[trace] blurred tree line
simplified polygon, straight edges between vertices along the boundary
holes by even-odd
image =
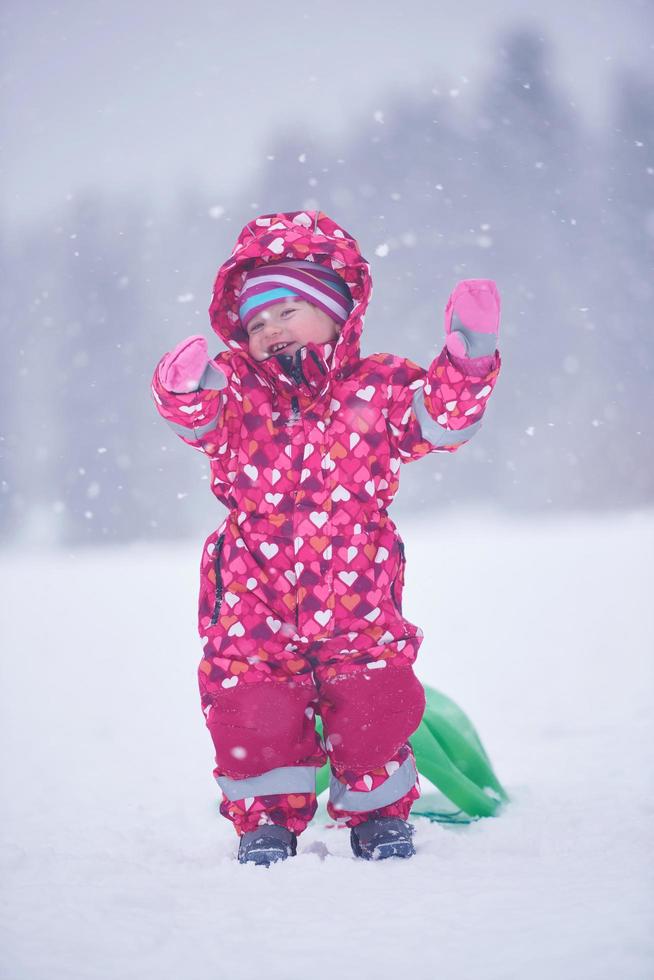
[[[434,89],[422,98],[394,95],[352,132],[347,151],[337,153],[294,125],[276,135],[257,183],[228,204],[188,187],[165,209],[134,195],[111,200],[99,190],[75,196],[62,214],[45,216],[38,226],[4,234],[0,242],[4,396],[0,408],[2,467],[0,534],[3,540],[30,543],[114,542],[208,532],[220,519],[208,485],[207,461],[177,440],[156,415],[148,389],[153,368],[161,354],[189,333],[211,334],[207,313],[215,273],[242,226],[257,213],[320,207],[354,233],[373,269],[374,293],[364,332],[364,352],[392,350],[426,366],[443,344],[442,310],[458,278],[495,278],[503,295],[503,373],[481,433],[457,455],[437,454],[406,470],[396,508],[433,509],[471,504],[514,512],[650,507],[654,488],[651,442],[653,412],[652,335],[654,216],[654,92],[651,80],[632,75],[616,76],[609,126],[590,132],[581,114],[552,84],[545,44],[531,32],[509,33],[498,53],[493,74],[479,89],[473,111],[461,112],[454,93]]]

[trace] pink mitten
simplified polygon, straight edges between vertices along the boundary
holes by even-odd
[[[206,339],[200,335],[194,335],[184,340],[162,358],[159,365],[159,378],[163,386],[172,393],[185,393],[196,391],[200,385],[200,381],[209,361],[208,354],[208,345]]]
[[[482,279],[460,281],[450,296],[445,311],[446,346],[450,354],[458,358],[473,358],[490,357],[496,351],[499,326],[500,300],[495,281]]]

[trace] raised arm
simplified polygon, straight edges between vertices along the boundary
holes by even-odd
[[[222,436],[223,415],[226,398],[227,378],[218,365],[208,357],[207,341],[204,337],[197,335],[185,339],[159,361],[154,373],[152,391],[158,412],[182,440],[198,450],[212,455]]]
[[[406,461],[420,458],[429,452],[440,451],[454,452],[479,430],[488,400],[493,390],[501,365],[500,355],[496,348],[499,325],[500,301],[495,283],[490,280],[465,280],[458,284],[449,298],[445,312],[446,345],[426,371],[405,361],[405,371],[397,371],[391,387],[388,422],[391,439],[401,458]]]

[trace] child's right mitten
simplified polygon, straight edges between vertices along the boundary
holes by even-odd
[[[450,296],[445,311],[446,346],[450,354],[457,358],[471,358],[492,357],[496,349],[499,326],[500,298],[494,281],[483,279],[460,281]]]
[[[159,378],[163,387],[172,393],[188,393],[198,390],[202,377],[209,363],[207,339],[200,335],[195,335],[185,339],[172,350],[163,357],[159,364]]]

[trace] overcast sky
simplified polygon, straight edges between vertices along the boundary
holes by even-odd
[[[551,65],[556,84],[578,102],[594,126],[606,121],[608,87],[616,72],[629,67],[651,71],[654,60],[654,4],[649,0],[550,0],[537,6],[521,0],[470,2],[463,0],[350,0],[346,2],[227,3],[189,0],[185,3],[123,0],[55,3],[36,0],[4,0],[2,16],[2,213],[12,223],[34,218],[85,186],[99,186],[108,190],[136,187],[160,199],[172,197],[184,178],[191,177],[221,202],[255,175],[270,149],[270,133],[281,124],[295,123],[299,130],[328,136],[336,153],[357,119],[384,107],[384,100],[402,88],[427,93],[435,86],[458,100],[458,112],[472,105],[475,85],[490,71],[502,31],[513,23],[534,24],[551,43]]]

